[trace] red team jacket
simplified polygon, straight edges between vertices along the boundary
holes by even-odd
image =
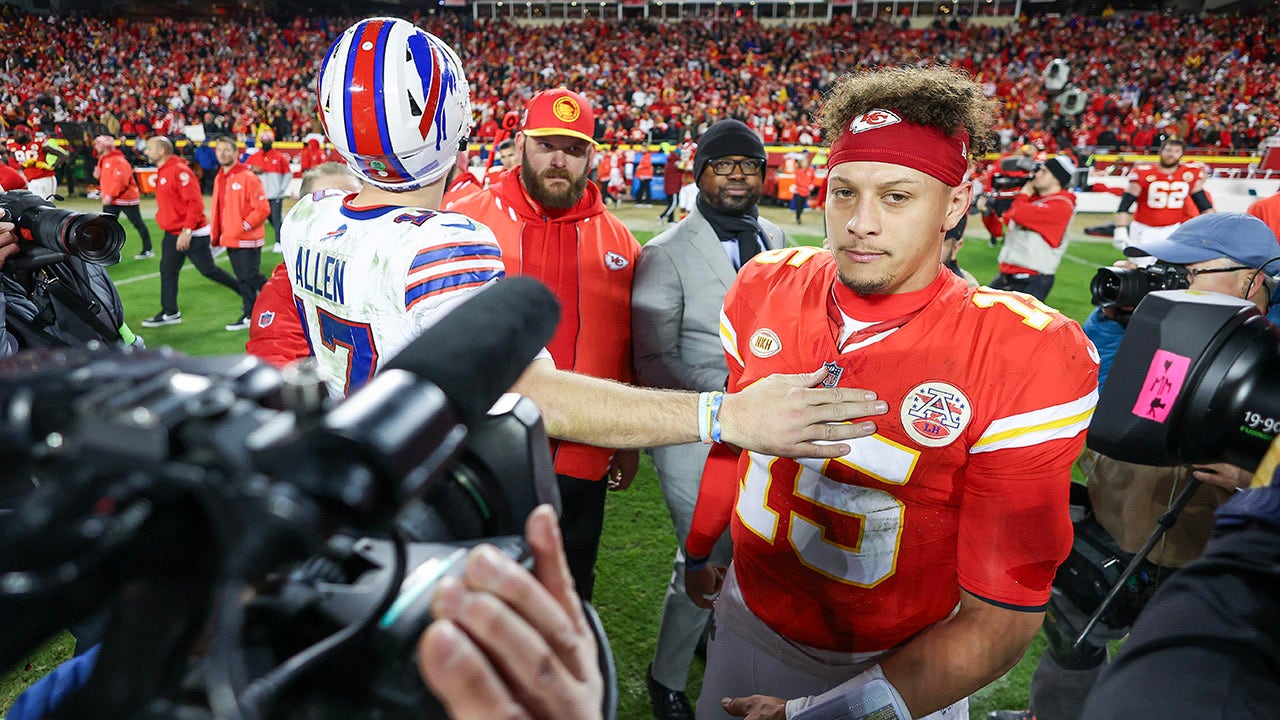
[[[1144,225],[1161,227],[1181,223],[1188,219],[1187,208],[1196,209],[1189,196],[1192,190],[1205,176],[1205,167],[1198,163],[1182,163],[1170,172],[1162,172],[1158,163],[1144,163],[1133,166],[1131,177],[1141,188],[1133,211],[1133,220]]]
[[[829,371],[824,385],[870,389],[890,405],[889,413],[874,417],[877,433],[851,442],[853,452],[836,460],[790,460],[743,451],[740,457],[718,444],[708,460],[687,548],[692,556],[706,556],[725,527],[731,523],[736,573],[747,607],[784,638],[840,653],[890,650],[954,611],[962,589],[1000,605],[1036,609],[1045,606],[1057,565],[1067,556],[1073,536],[1067,510],[1071,465],[1080,451],[1096,399],[1097,355],[1077,324],[1028,296],[972,287],[947,271],[918,293],[858,297],[837,282],[833,257],[812,247],[763,252],[744,267],[725,300],[722,331],[729,368],[728,390],[735,391],[771,373],[802,373],[824,364]],[[835,298],[861,322],[908,320],[879,340],[845,352],[837,350]]]
[[[508,173],[502,182],[455,202],[450,209],[488,226],[498,238],[508,275],[529,275],[547,284],[560,302],[562,318],[556,334],[547,347],[557,367],[594,376],[628,382],[631,376],[631,284],[640,245],[621,221],[605,211],[598,186],[587,182],[584,195],[577,205],[557,217],[549,217],[528,198],[518,173]],[[613,450],[554,440],[552,446],[556,472],[580,479],[599,480],[606,473]]]
[[[204,211],[203,200],[198,180],[186,161],[176,156],[171,156],[157,169],[156,188],[156,223],[165,233],[178,235],[184,227],[194,231],[207,226],[207,221]]]
[[[238,163],[227,169],[220,169],[214,181],[211,227],[211,241],[213,245],[231,248],[247,248],[264,247],[265,223],[270,214],[270,207],[260,180],[244,163]]]
[[[1056,193],[1041,197],[1032,197],[1020,192],[1014,199],[1008,210],[1000,217],[1005,223],[1014,222],[1041,235],[1049,246],[1055,248],[1059,247],[1062,243],[1075,211],[1076,195],[1069,190],[1063,189]],[[1011,274],[1038,272],[1002,261],[999,265],[999,272]]]
[[[118,148],[114,148],[100,157],[97,164],[99,187],[104,205],[116,205],[123,206],[138,205],[140,201],[140,192],[135,178],[133,166]]]

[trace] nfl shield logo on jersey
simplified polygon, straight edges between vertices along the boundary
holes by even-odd
[[[972,417],[972,409],[966,396],[957,387],[941,382],[925,382],[908,391],[901,404],[900,419],[905,432],[918,443],[927,447],[943,447],[956,440],[967,426]]]
[[[275,314],[273,311],[264,311],[259,317],[257,323],[259,328],[264,328],[268,327],[273,323]]]
[[[844,369],[834,362],[824,362],[824,367],[827,371],[826,377],[822,380],[821,385],[826,388],[833,388],[837,386]]]

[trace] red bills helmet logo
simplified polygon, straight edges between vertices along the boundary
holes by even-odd
[[[853,118],[848,127],[848,131],[855,134],[884,127],[901,122],[901,118],[891,111],[880,109],[874,109]]]
[[[908,391],[901,404],[900,419],[905,432],[915,441],[926,447],[943,447],[956,440],[968,425],[973,415],[971,406],[966,396],[955,386],[940,382],[925,382]]]

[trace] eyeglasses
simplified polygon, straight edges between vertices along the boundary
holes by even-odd
[[[708,162],[714,174],[724,176],[730,175],[734,173],[736,169],[740,169],[742,173],[749,175],[759,173],[764,165],[764,161],[753,158],[747,158],[736,160],[726,158],[722,158]]]
[[[1246,266],[1233,266],[1233,267],[1198,269],[1185,268],[1188,284],[1194,282],[1197,276],[1218,273],[1231,272],[1245,270],[1255,270]]]

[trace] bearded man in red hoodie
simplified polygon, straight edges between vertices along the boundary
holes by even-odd
[[[532,276],[550,287],[561,303],[561,324],[547,348],[558,368],[625,382],[631,381],[631,346],[630,313],[632,277],[640,246],[622,222],[606,211],[598,186],[588,180],[595,151],[593,109],[586,97],[564,88],[542,91],[528,102],[516,140],[522,162],[499,182],[454,204],[451,209],[489,226],[499,241],[507,274]],[[607,488],[624,489],[634,476],[639,453],[553,440],[552,451],[563,502],[561,522],[570,567],[580,596],[590,599]]]

